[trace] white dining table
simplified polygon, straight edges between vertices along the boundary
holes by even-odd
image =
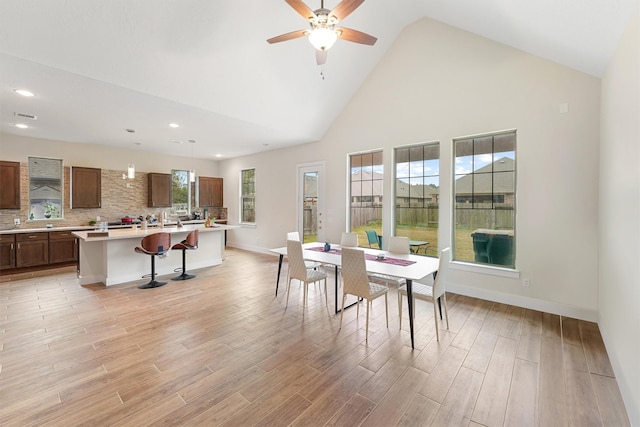
[[[412,281],[420,280],[437,272],[439,263],[437,258],[421,256],[414,254],[399,254],[368,248],[360,248],[368,255],[378,256],[383,254],[385,259],[381,260],[366,258],[366,268],[368,273],[385,275],[406,279],[407,295],[411,342],[412,348],[414,348],[413,309],[411,302],[412,298]],[[303,253],[304,259],[335,266],[335,312],[338,313],[338,269],[341,265],[340,245],[332,245],[329,252],[316,249],[324,247],[324,243],[319,242],[303,243]],[[283,259],[287,254],[287,246],[278,248],[270,249],[270,251],[279,255],[278,274],[276,284],[276,297]],[[406,261],[405,265],[389,262],[394,259]]]

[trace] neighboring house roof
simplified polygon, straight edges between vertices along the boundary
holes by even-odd
[[[351,179],[352,183],[351,188],[351,197],[358,197],[362,195],[361,192],[363,186],[359,185],[362,180],[368,183],[372,184],[372,194],[365,194],[365,196],[373,195],[374,196],[378,196],[383,195],[383,179],[384,175],[381,173],[361,170],[351,174]],[[365,188],[368,188],[368,184],[365,184]]]
[[[420,198],[432,198],[432,195],[439,194],[439,188],[435,188],[428,185],[411,185],[408,183],[398,180],[396,180],[396,197],[405,198],[411,197]]]
[[[468,174],[456,179],[455,186],[455,190],[456,194],[469,194],[473,192],[477,194],[506,193],[514,193],[515,189],[514,174],[506,173],[494,173],[492,181],[490,172],[500,172],[515,171],[515,162],[513,158],[504,157],[497,160],[493,163],[476,170],[473,174]],[[476,185],[472,190],[472,184]]]
[[[304,192],[304,197],[307,198],[317,198],[317,176],[313,175],[305,175]]]

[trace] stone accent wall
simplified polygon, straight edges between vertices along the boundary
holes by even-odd
[[[89,225],[89,221],[94,220],[99,216],[101,221],[115,222],[127,215],[134,217],[152,215],[159,217],[163,211],[170,212],[171,208],[147,208],[148,186],[147,174],[137,171],[134,179],[122,179],[122,171],[102,169],[101,180],[101,191],[102,207],[90,209],[70,209],[70,170],[69,166],[64,167],[64,219],[28,220],[29,211],[28,186],[28,163],[21,163],[21,201],[21,210],[0,210],[0,230],[14,229],[13,218],[19,218],[21,222],[17,229],[43,228],[48,224],[53,224],[54,228],[64,226],[84,226]],[[207,208],[211,216],[221,219],[226,219],[226,208]],[[204,208],[198,210],[202,212]]]

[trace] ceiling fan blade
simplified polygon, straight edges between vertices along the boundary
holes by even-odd
[[[355,30],[347,28],[342,27],[340,28],[336,28],[336,32],[339,38],[345,40],[357,43],[368,45],[373,45],[377,42],[377,38],[368,34]]]
[[[299,30],[287,33],[277,36],[271,38],[266,41],[271,44],[285,41],[297,38],[306,36],[308,34],[308,30]]]
[[[311,9],[304,3],[300,0],[285,0],[290,6],[304,18],[307,20],[316,16],[313,10]]]
[[[317,50],[316,48],[315,53],[316,51],[316,57],[317,65],[323,65],[326,63],[327,55],[327,51],[325,50]]]
[[[343,0],[329,13],[337,18],[337,22],[345,19],[349,15],[358,7],[365,1],[363,0]]]

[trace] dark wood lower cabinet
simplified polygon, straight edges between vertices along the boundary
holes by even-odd
[[[61,231],[57,232],[49,232],[49,263],[54,264],[78,261],[78,241],[71,231]]]
[[[0,273],[5,274],[11,274],[15,272],[20,272],[45,269],[50,267],[57,267],[78,262],[79,252],[79,243],[77,238],[73,236],[72,231],[53,231],[47,232],[0,234]]]
[[[4,270],[11,269],[15,268],[15,235],[0,235],[0,270]]]
[[[16,267],[19,268],[45,265],[49,264],[49,244],[48,233],[43,232],[41,233],[25,233],[16,235]]]

